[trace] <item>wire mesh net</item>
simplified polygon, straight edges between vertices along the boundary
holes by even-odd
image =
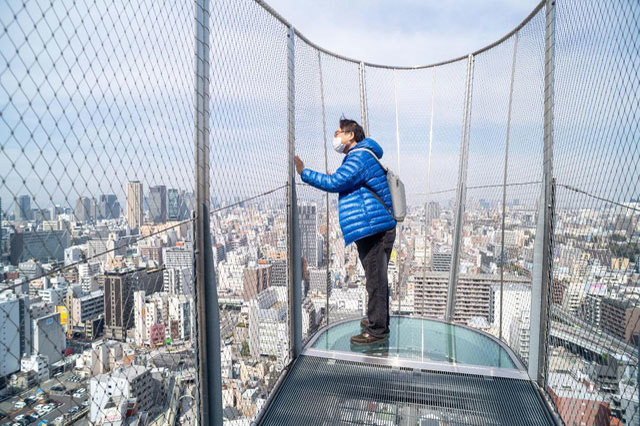
[[[640,10],[637,3],[611,2],[606,5],[576,1],[558,2],[556,14],[555,65],[555,137],[554,156],[555,202],[552,267],[553,274],[550,342],[547,384],[565,422],[580,421],[593,424],[607,417],[626,424],[638,424],[640,420],[638,405],[638,341],[640,306],[637,294],[638,272],[638,163],[639,85],[636,77],[640,66],[637,26]]]
[[[211,159],[212,235],[216,268],[218,295],[221,305],[220,315],[222,363],[222,408],[225,421],[250,420],[259,412],[283,369],[289,362],[288,290],[289,280],[286,195],[288,163],[287,97],[288,29],[255,2],[224,1],[212,3],[211,25]]]
[[[191,214],[193,194],[193,113],[192,6],[187,1],[157,6],[150,2],[126,3],[44,4],[40,2],[12,2],[3,4],[0,49],[2,53],[0,141],[2,160],[0,189],[2,225],[0,234],[2,263],[0,370],[4,399],[0,408],[8,421],[27,424],[35,421],[69,425],[77,421],[103,422],[126,411],[132,417],[164,425],[196,407],[177,398],[192,392],[194,356],[193,350]]]
[[[0,94],[1,208],[0,259],[2,263],[0,369],[3,398],[0,408],[9,422],[64,424],[87,421],[97,424],[124,414],[155,424],[166,424],[194,409],[193,400],[180,403],[179,396],[192,394],[194,377],[191,209],[193,205],[193,114],[192,5],[188,1],[156,6],[150,2],[92,2],[80,4],[44,4],[40,2],[6,2],[2,7]]]

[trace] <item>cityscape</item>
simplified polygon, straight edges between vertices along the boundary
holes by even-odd
[[[196,420],[194,335],[198,332],[194,312],[192,217],[193,194],[159,185],[146,190],[140,181],[128,182],[124,199],[113,194],[78,198],[75,208],[52,206],[45,210],[32,208],[30,195],[16,197],[12,210],[2,210],[2,321],[0,345],[6,351],[0,363],[3,401],[0,410],[9,421],[44,419],[53,424],[115,424],[165,424],[170,418],[189,425]],[[571,415],[575,401],[587,402],[590,410],[631,425],[638,421],[637,354],[640,310],[637,306],[640,257],[637,247],[624,243],[640,231],[640,203],[633,201],[612,209],[558,210],[552,296],[557,315],[570,316],[575,326],[552,325],[548,383],[563,416]],[[271,196],[245,203],[214,203],[211,230],[220,312],[224,420],[231,425],[248,425],[264,405],[289,358],[285,197]],[[525,364],[529,353],[531,289],[537,206],[521,204],[517,198],[507,202],[503,245],[500,202],[487,199],[468,200],[465,217],[455,321],[503,338]],[[302,200],[298,202],[303,266],[302,332],[305,342],[326,324],[367,314],[364,275],[354,245],[345,248],[337,221],[337,204]],[[392,255],[388,272],[391,310],[396,315],[443,319],[445,310],[452,248],[454,200],[411,206]]]

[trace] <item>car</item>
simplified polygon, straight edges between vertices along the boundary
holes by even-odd
[[[34,404],[32,403],[36,402],[36,398],[32,397],[26,397],[24,400],[25,403],[29,405]]]
[[[59,384],[52,387],[51,388],[52,391],[56,391],[61,392],[65,390],[66,388],[62,385]]]
[[[63,375],[63,372],[59,372],[57,373],[52,377],[59,377]]]
[[[24,408],[26,405],[27,404],[23,401],[16,401],[14,404],[15,407],[19,409]]]
[[[82,402],[82,406],[87,407],[89,404],[89,400],[87,400],[89,399],[85,400]]]

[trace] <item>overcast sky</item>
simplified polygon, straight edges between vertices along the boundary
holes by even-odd
[[[270,5],[312,41],[332,51],[369,62],[400,65],[422,65],[468,54],[500,38],[520,23],[538,3],[538,0],[457,0],[453,1],[421,0],[397,0],[391,1],[369,0],[325,0],[321,1],[299,0],[266,0]]]

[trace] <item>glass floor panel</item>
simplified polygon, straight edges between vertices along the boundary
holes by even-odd
[[[487,367],[494,367],[510,369],[518,369],[508,352],[496,341],[486,335],[468,328],[433,320],[405,317],[390,317],[390,334],[387,343],[368,346],[355,346],[350,344],[350,337],[361,332],[360,319],[340,323],[323,331],[312,344],[310,348],[322,350],[355,353],[379,357],[393,357],[425,362],[433,361]]]

